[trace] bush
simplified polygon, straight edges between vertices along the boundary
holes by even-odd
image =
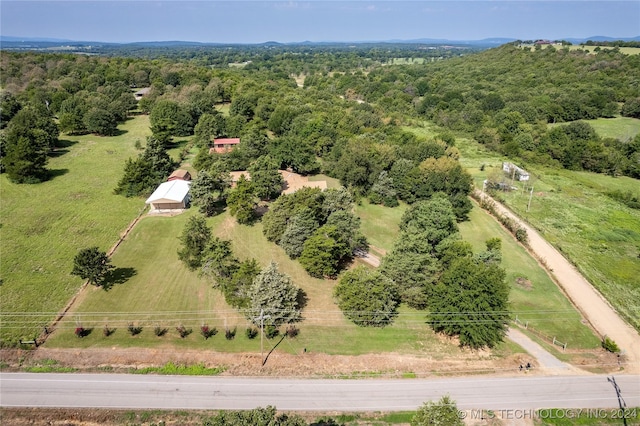
[[[92,331],[91,329],[87,329],[81,326],[77,326],[79,327],[76,327],[74,332],[77,337],[82,338],[88,336],[91,332]]]
[[[265,334],[265,335],[268,339],[272,339],[278,336],[279,335],[279,331],[278,328],[272,325],[267,325],[264,330]]]
[[[291,325],[287,327],[286,332],[286,336],[290,338],[294,338],[299,334],[299,330],[296,326],[292,325]]]
[[[232,329],[226,328],[225,331],[225,338],[228,340],[233,340],[236,334],[236,327],[235,327]]]
[[[142,327],[140,326],[136,326],[132,323],[129,323],[128,328],[127,328],[129,333],[133,336],[140,334],[142,330]]]
[[[613,353],[617,353],[621,351],[620,350],[618,346],[613,340],[608,337],[605,336],[604,340],[602,342],[602,347],[606,350]]]
[[[192,329],[188,329],[182,325],[178,326],[180,327],[176,327],[176,329],[178,332],[181,338],[185,338],[186,337],[190,334],[192,333]]]
[[[103,333],[105,337],[109,337],[110,336],[114,333],[116,329],[114,328],[109,328],[108,325],[105,325],[103,329]]]
[[[165,335],[167,333],[168,329],[163,327],[157,326],[154,329],[154,333],[157,337],[161,337]]]
[[[515,236],[518,241],[525,245],[527,245],[528,241],[528,237],[526,229],[519,227],[518,227],[515,232]]]
[[[253,339],[257,336],[259,332],[257,328],[253,327],[247,327],[245,331],[245,335],[246,335],[248,339]]]
[[[218,331],[215,327],[211,328],[207,325],[202,325],[200,328],[200,333],[205,339],[205,340],[217,334]]]

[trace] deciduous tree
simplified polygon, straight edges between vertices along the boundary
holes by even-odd
[[[461,418],[460,413],[454,400],[452,400],[448,395],[444,395],[438,402],[431,401],[424,403],[418,410],[411,420],[411,426],[437,426],[441,425],[452,426],[464,426],[464,423]]]
[[[338,305],[346,317],[359,326],[368,326],[383,327],[391,324],[396,316],[399,299],[392,281],[380,272],[363,266],[360,266],[352,270],[345,272],[335,289],[334,294],[338,301]]]
[[[485,346],[492,347],[501,342],[504,338],[509,320],[508,302],[509,288],[505,281],[505,271],[494,263],[487,264],[472,258],[465,257],[453,261],[448,269],[444,273],[437,284],[429,288],[429,323],[435,331],[459,337],[461,345],[476,348],[480,348]]]
[[[98,247],[91,247],[89,248],[81,249],[74,258],[74,265],[71,274],[87,280],[91,284],[98,286],[103,285],[106,275],[114,268],[110,263],[111,261],[105,252],[99,250]]]

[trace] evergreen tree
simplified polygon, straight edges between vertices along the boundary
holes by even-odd
[[[4,147],[6,151],[2,162],[9,179],[17,183],[34,183],[44,181],[47,177],[47,153],[55,146],[59,133],[57,126],[50,117],[38,109],[30,107],[26,107],[17,112],[6,128],[4,138]]]
[[[123,175],[114,191],[117,194],[125,195],[127,197],[136,196],[151,192],[157,185],[165,180],[177,166],[177,162],[175,162],[171,159],[159,140],[153,137],[149,137],[144,151],[135,160],[130,158],[126,161]]]
[[[292,259],[299,257],[303,250],[304,244],[306,240],[319,226],[319,225],[314,216],[313,212],[309,209],[304,209],[292,218],[289,222],[286,229],[282,235],[279,244]]]
[[[256,318],[260,316],[261,311],[264,311],[264,316],[268,315],[269,319],[265,320],[265,323],[277,327],[283,324],[295,322],[301,320],[301,315],[298,301],[300,289],[294,285],[290,277],[278,271],[277,264],[272,261],[268,266],[261,271],[255,279],[250,294],[251,305],[246,314],[248,319],[256,324],[260,323]]]
[[[228,173],[215,171],[211,172],[206,170],[201,170],[193,181],[190,190],[190,194],[193,204],[198,206],[201,213],[208,217],[213,215],[216,211],[216,207],[219,201],[225,198],[227,189],[230,187],[230,177]]]
[[[205,218],[200,216],[192,216],[189,219],[180,237],[182,248],[178,250],[178,257],[190,270],[194,270],[202,266],[203,262],[203,257],[212,239],[211,229],[207,225]]]
[[[255,198],[252,182],[248,180],[242,174],[235,188],[231,190],[227,199],[227,205],[232,216],[235,216],[239,224],[251,224],[255,218],[256,196]]]

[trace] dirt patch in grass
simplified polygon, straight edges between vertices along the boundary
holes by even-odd
[[[516,285],[526,290],[531,290],[533,286],[531,281],[523,277],[517,277],[515,281]]]

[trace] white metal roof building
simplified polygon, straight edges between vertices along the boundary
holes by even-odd
[[[188,207],[189,203],[189,191],[191,182],[182,180],[174,180],[160,184],[150,197],[146,200],[146,204],[151,204],[151,210],[167,210],[184,209]]]

